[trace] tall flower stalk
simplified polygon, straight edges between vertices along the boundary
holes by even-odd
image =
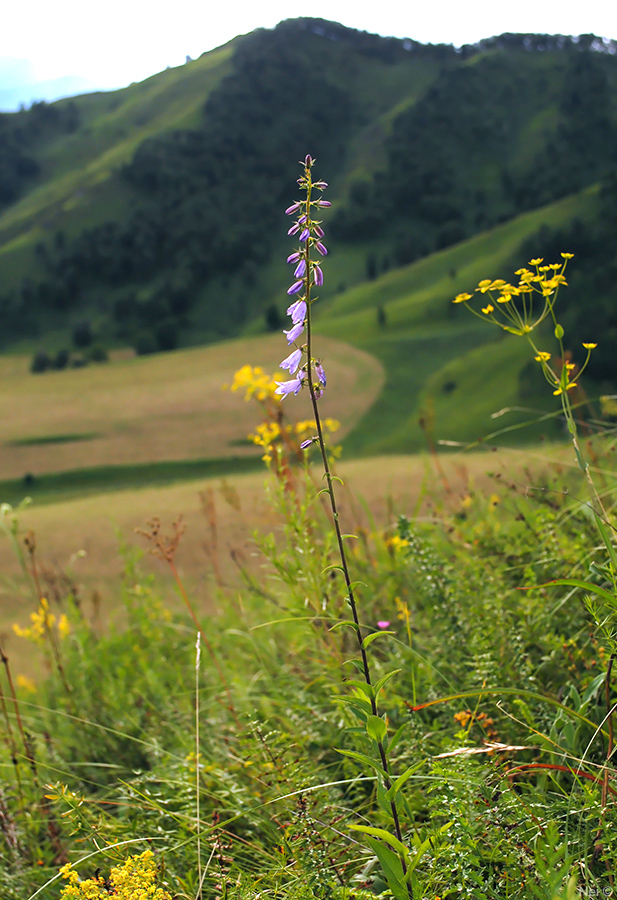
[[[299,248],[288,256],[287,263],[294,265],[294,280],[287,293],[296,298],[286,311],[291,318],[291,327],[283,332],[294,349],[280,364],[294,376],[293,380],[277,383],[276,393],[284,397],[292,393],[296,396],[303,387],[308,387],[317,434],[302,443],[304,449],[315,443],[319,446],[340,561],[340,566],[352,619],[347,623],[355,633],[364,682],[354,682],[357,695],[348,702],[365,718],[367,734],[377,749],[377,759],[349,751],[339,751],[369,766],[377,773],[380,784],[381,807],[391,816],[394,834],[380,828],[354,827],[367,835],[366,841],[379,858],[393,894],[399,900],[412,896],[410,878],[413,868],[408,849],[404,843],[396,794],[406,779],[407,772],[393,781],[388,758],[387,725],[385,718],[379,714],[378,700],[380,691],[394,673],[389,673],[374,683],[367,648],[370,643],[384,632],[363,636],[355,593],[347,558],[334,487],[335,476],[331,473],[318,402],[326,386],[326,377],[321,361],[314,355],[312,317],[312,307],[318,297],[313,291],[324,283],[321,259],[327,255],[322,224],[316,216],[331,203],[321,197],[327,182],[313,180],[312,171],[315,160],[308,154],[302,164],[304,171],[297,183],[306,196],[288,207],[285,214],[297,216],[287,234],[299,236]],[[306,330],[305,343],[298,342]]]

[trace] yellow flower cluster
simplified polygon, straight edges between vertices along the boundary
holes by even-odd
[[[42,644],[47,634],[56,626],[60,638],[64,638],[70,633],[71,629],[70,622],[65,614],[61,614],[59,618],[49,611],[49,601],[45,598],[41,598],[39,608],[37,611],[30,614],[31,626],[23,628],[17,624],[13,624],[13,631],[18,636],[29,640],[36,644]]]
[[[257,366],[253,367],[247,364],[242,367],[235,373],[231,387],[234,392],[239,390],[245,392],[245,400],[247,401],[254,397],[260,402],[264,402],[270,399],[277,400],[282,399],[275,393],[276,387],[276,383],[273,377],[266,374],[262,368]]]
[[[60,869],[60,873],[69,883],[62,889],[61,900],[109,900],[110,896],[116,900],[171,900],[171,894],[156,885],[156,868],[152,851],[148,850],[141,855],[131,857],[122,864],[112,868],[107,882],[101,877],[81,880],[69,862]]]
[[[567,286],[564,272],[568,261],[574,255],[570,253],[561,253],[563,262],[544,265],[542,258],[532,259],[529,264],[536,269],[520,268],[515,273],[519,279],[516,286],[502,279],[493,280],[485,279],[479,282],[475,292],[484,295],[488,294],[491,300],[482,308],[480,313],[468,306],[474,314],[481,318],[486,318],[506,331],[518,335],[528,334],[542,322],[552,311],[560,285]],[[474,295],[467,293],[460,293],[454,300],[454,304],[463,303],[467,305]],[[541,305],[537,307],[537,298],[533,295],[539,295]],[[520,298],[519,303],[513,303],[513,298]]]
[[[268,463],[272,460],[272,456],[276,443],[282,438],[289,440],[295,436],[302,440],[308,433],[316,431],[316,424],[314,420],[303,420],[293,424],[281,426],[278,422],[266,421],[257,426],[254,433],[249,435],[249,439],[255,444],[264,448],[263,460]],[[322,423],[322,430],[332,433],[340,428],[340,422],[331,418],[327,418]]]
[[[559,374],[550,366],[551,354],[545,351],[538,351],[534,359],[541,364],[545,378],[554,389],[553,394],[557,396],[577,387],[577,382],[574,378],[579,377],[588,364],[592,350],[597,347],[597,343],[583,343],[583,347],[587,350],[587,356],[583,365],[575,375],[577,367],[576,364],[566,360],[561,363],[561,373]]]

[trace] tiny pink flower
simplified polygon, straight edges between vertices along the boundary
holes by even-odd
[[[387,628],[391,625],[390,621],[382,620],[381,620],[377,622],[377,627],[382,630],[388,629]]]

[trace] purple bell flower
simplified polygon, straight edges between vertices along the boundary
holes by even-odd
[[[296,278],[303,278],[306,272],[306,261],[303,257],[299,262],[297,268],[295,269],[294,276]]]
[[[313,268],[314,284],[317,286],[323,286],[323,273],[320,267],[315,265]]]
[[[289,370],[290,374],[294,374],[297,370],[300,364],[302,357],[302,349],[296,349],[284,360],[279,364],[280,368]]]
[[[315,246],[319,253],[323,256],[327,255],[328,251],[324,244],[319,241],[315,245]]]
[[[304,450],[305,449],[317,441],[318,441],[318,437],[312,437],[300,443],[300,449]]]
[[[297,262],[300,259],[301,253],[296,251],[288,256],[287,261],[287,263],[293,264]]]
[[[320,383],[325,387],[326,385],[326,376],[322,365],[318,362],[315,366],[315,372]]]
[[[298,223],[294,223],[288,230],[288,235],[293,235],[297,233],[300,229],[300,227]]]
[[[307,311],[307,303],[303,300],[299,299],[289,306],[286,313],[291,316],[293,324],[304,323]]]
[[[317,237],[322,238],[324,237],[324,232],[322,228],[318,225],[314,225],[314,231]]]
[[[293,204],[286,209],[285,212],[286,215],[291,215],[298,211],[302,205],[300,201]]]
[[[288,294],[291,295],[299,292],[302,288],[304,283],[303,280],[299,280],[292,284],[287,291]]]
[[[310,236],[310,231],[307,227],[301,233],[299,238],[300,242],[304,242],[307,241]]]
[[[277,386],[275,393],[283,396],[283,398],[291,393],[298,394],[302,386],[302,381],[299,376],[290,381],[280,382],[276,382]]]
[[[286,336],[289,344],[293,344],[296,340],[302,333],[304,329],[304,321],[294,324],[292,328],[288,330],[284,330],[283,332]]]

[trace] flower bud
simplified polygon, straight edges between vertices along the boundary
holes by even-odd
[[[302,280],[299,280],[293,283],[287,291],[288,294],[291,295],[299,292],[302,288],[304,283]]]
[[[299,262],[294,272],[294,278],[303,278],[306,272],[306,261],[303,257]]]
[[[300,242],[303,242],[307,241],[310,236],[310,231],[307,227],[301,233],[299,238]]]
[[[324,244],[320,242],[316,242],[315,246],[319,253],[323,256],[327,255],[328,251]]]
[[[313,268],[314,284],[317,286],[323,286],[323,272],[319,266],[314,266]]]
[[[293,204],[286,209],[285,212],[286,215],[291,215],[293,214],[300,209],[301,205],[300,201]]]

